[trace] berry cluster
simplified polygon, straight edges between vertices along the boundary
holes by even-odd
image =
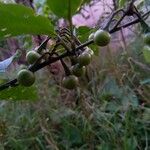
[[[68,89],[72,89],[76,88],[79,83],[79,79],[78,78],[84,75],[86,70],[86,66],[90,64],[92,57],[94,54],[93,50],[92,50],[87,47],[86,47],[84,51],[77,57],[77,63],[73,66],[71,68],[71,74],[63,78],[63,79],[62,83],[64,87]],[[109,44],[111,37],[111,35],[106,31],[99,29],[101,30],[98,30],[94,33],[90,34],[89,39],[90,40],[94,40],[94,43],[99,46],[105,46]]]
[[[81,49],[77,51],[74,51],[73,56],[68,56],[72,62],[72,59],[74,59],[74,61],[72,64],[70,68],[68,68],[63,59],[60,59],[66,73],[66,76],[63,78],[62,83],[63,87],[64,87],[71,90],[76,88],[78,86],[79,82],[79,78],[85,74],[86,70],[86,65],[87,67],[90,63],[94,54],[93,50],[92,50],[86,46]],[[27,87],[32,85],[35,81],[35,76],[34,72],[30,71],[30,69],[24,67],[18,72],[17,76],[17,80],[20,85],[25,86]],[[111,38],[110,34],[106,31],[100,29],[93,33],[89,36],[89,38],[91,41],[92,39],[94,43],[99,46],[105,46],[109,44]],[[40,64],[40,61],[43,55],[35,51],[29,51],[26,55],[26,59],[29,65],[38,65],[39,62]]]
[[[68,75],[64,77],[62,81],[62,83],[63,87],[64,87],[71,90],[72,89],[76,88],[79,83],[79,79],[78,78],[84,75],[86,70],[86,66],[90,64],[92,57],[92,56],[94,53],[91,49],[87,48],[86,49],[86,50],[77,56],[77,60],[75,64],[71,66],[69,75],[65,74]]]
[[[35,79],[34,72],[39,70],[46,66],[56,62],[57,61],[61,61],[62,64],[66,73],[66,77],[62,80],[62,84],[69,89],[74,89],[78,84],[79,77],[84,75],[87,66],[91,61],[92,56],[94,51],[88,49],[87,46],[94,43],[99,46],[106,46],[110,41],[111,37],[110,33],[113,33],[137,23],[141,23],[142,26],[147,28],[146,31],[150,31],[149,25],[145,21],[148,17],[150,13],[150,10],[143,14],[140,13],[134,4],[134,0],[130,1],[127,6],[128,7],[118,9],[112,13],[108,19],[108,21],[104,24],[103,29],[100,29],[93,33],[89,36],[89,40],[83,43],[80,42],[78,38],[74,35],[72,30],[65,28],[55,29],[56,37],[47,37],[36,50],[37,51],[32,51],[27,54],[27,62],[32,65],[26,67],[19,71],[16,78],[5,83],[0,86],[0,91],[5,89],[9,87],[13,87],[19,84],[26,86],[30,86],[34,83]],[[146,33],[144,36],[144,41],[145,45],[143,49],[143,53],[145,58],[147,62],[150,62],[150,33]],[[65,57],[70,57],[71,63],[71,68],[68,68],[64,61]],[[128,23],[123,23],[123,20],[127,21],[126,17],[133,15],[137,16],[131,21],[126,22]],[[49,39],[53,39],[51,40],[54,41],[54,45],[50,45],[50,49],[46,50]],[[71,84],[66,84],[70,81]],[[78,63],[73,63],[71,62],[76,62]]]
[[[33,85],[35,81],[35,75],[32,71],[28,70],[26,66],[22,66],[20,71],[19,71],[17,75],[17,79],[20,85],[28,87],[29,86]],[[40,54],[35,51],[29,51],[26,55],[26,59],[29,64],[34,64],[41,56]]]

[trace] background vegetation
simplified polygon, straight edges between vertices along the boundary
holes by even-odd
[[[48,66],[36,72],[36,82],[32,87],[26,88],[19,86],[0,91],[0,150],[93,150],[150,150],[150,70],[149,59],[143,55],[143,48],[144,44],[142,36],[146,27],[139,23],[113,34],[111,43],[107,47],[101,48],[94,45],[90,45],[95,54],[91,64],[87,67],[86,76],[82,77],[80,85],[76,90],[66,90],[61,85],[61,81],[64,74],[59,63],[52,66]],[[64,27],[68,27],[68,21],[61,19],[68,17],[67,9],[65,4],[65,0],[29,1],[28,0],[4,1],[8,3],[21,3],[27,7],[15,5],[15,7],[10,6],[0,3],[0,26],[1,30],[0,35],[0,58],[3,65],[5,64],[4,70],[0,63],[0,82],[5,83],[16,77],[21,64],[26,64],[25,57],[26,52],[32,50],[40,44],[45,38],[43,34],[54,36],[53,28]],[[72,5],[72,10],[70,14],[73,18],[73,28],[74,34],[79,38],[81,42],[86,42],[90,33],[94,32],[97,28],[103,25],[113,11],[118,8],[127,7],[128,1],[123,0],[117,1],[112,1],[108,7],[108,2],[100,0],[77,0]],[[150,4],[148,0],[143,1],[137,0],[135,4],[141,13],[150,11]],[[124,22],[134,19],[134,16],[129,16]],[[150,23],[149,17],[147,17],[146,24]],[[35,12],[40,15],[35,17]],[[80,11],[76,11],[76,8],[80,8]],[[103,11],[99,12],[100,7]],[[7,58],[14,58],[8,60]],[[89,21],[88,26],[86,23]]]

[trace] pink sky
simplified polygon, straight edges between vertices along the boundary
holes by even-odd
[[[96,5],[92,6],[88,6],[90,5],[83,7],[85,8],[81,10],[81,14],[77,14],[73,16],[73,23],[76,27],[83,26],[94,27],[102,15],[103,14],[104,16],[106,12],[109,13],[111,12],[112,6],[112,0],[101,0],[101,1],[96,3]],[[84,17],[82,15],[83,13]]]

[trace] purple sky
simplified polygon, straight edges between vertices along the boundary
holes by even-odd
[[[96,3],[96,5],[90,6],[88,5],[84,7],[85,8],[81,10],[81,14],[77,14],[73,16],[73,23],[76,27],[83,26],[94,27],[99,20],[102,15],[106,15],[106,13],[111,13],[112,9],[111,11],[112,7],[112,0],[101,0],[101,1]],[[83,16],[84,14],[84,18]]]

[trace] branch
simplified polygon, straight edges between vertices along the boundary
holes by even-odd
[[[39,45],[37,49],[36,47],[36,51],[39,53],[41,53],[42,50],[46,48],[47,43],[50,39],[50,37],[48,37],[41,43],[40,47]]]
[[[29,70],[33,72],[35,72],[46,66],[55,62],[59,60],[62,60],[63,58],[75,55],[75,51],[76,52],[82,49],[83,50],[84,50],[83,48],[95,42],[92,40],[90,40],[86,42],[82,44],[81,44],[75,48],[70,50],[71,51],[67,51],[59,56],[56,57],[52,57],[52,55],[50,55],[49,59],[37,65],[34,65],[34,64],[29,67]],[[117,23],[117,26],[114,28],[110,30],[107,31],[111,33],[111,34],[120,30],[123,28],[126,28],[132,25],[140,22],[141,21],[139,18],[134,20],[130,22],[128,22],[128,23],[118,27],[119,24]],[[18,86],[17,79],[13,79],[15,80],[12,80],[2,85],[0,85],[0,91],[1,91],[7,88],[17,86],[17,84]],[[47,38],[37,49],[37,51],[41,51],[45,47],[47,43],[50,38],[48,36]],[[149,17],[148,16],[150,13],[150,11],[149,11],[143,15],[141,16],[145,19]],[[112,19],[114,17],[111,17],[111,19],[107,22],[112,23],[111,22],[110,20],[114,20]],[[115,10],[114,15],[111,16],[115,16],[116,12]],[[106,27],[108,27],[108,23],[107,23]],[[119,21],[120,24],[120,20],[122,21],[122,19],[120,19]],[[64,47],[64,42],[63,45]],[[118,12],[120,12],[119,10]]]
[[[136,24],[140,22],[141,20],[138,18],[134,20],[123,25],[110,30],[109,32],[112,33],[116,32],[122,29],[122,28],[126,28],[134,24]],[[143,15],[142,14],[142,18],[148,19],[147,18],[147,17],[150,13],[150,11],[149,11]]]

